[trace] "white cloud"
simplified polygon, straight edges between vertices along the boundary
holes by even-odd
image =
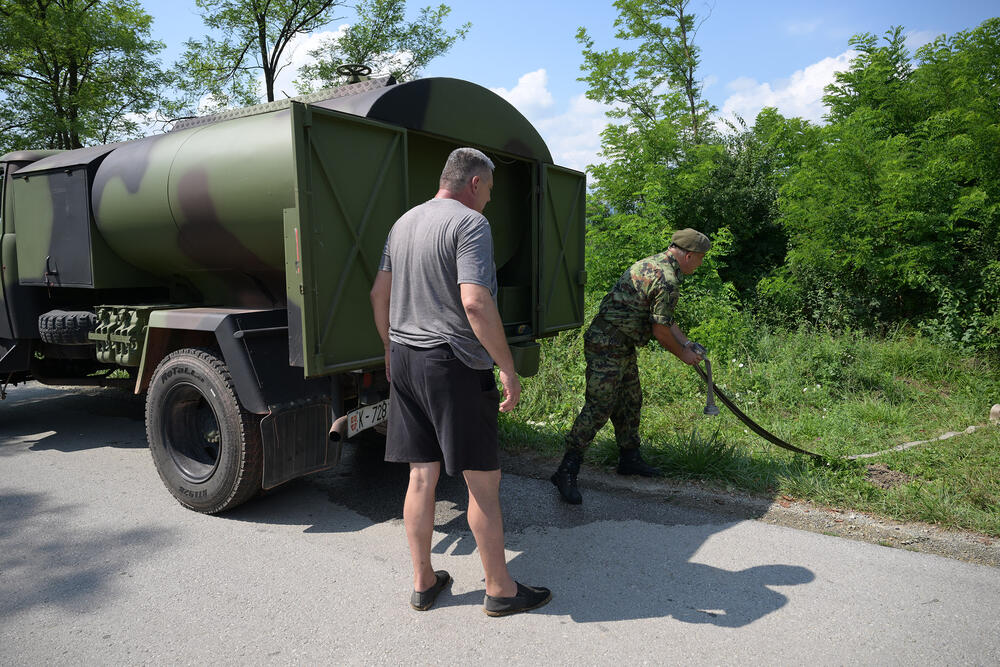
[[[598,155],[601,145],[601,133],[610,121],[606,116],[609,106],[589,99],[582,94],[570,100],[568,108],[564,113],[535,120],[530,118],[548,146],[556,164],[578,170],[584,171],[588,165],[600,162]]]
[[[500,87],[490,89],[508,101],[530,121],[545,141],[556,164],[582,171],[590,164],[598,162],[597,154],[600,149],[600,134],[608,122],[605,115],[609,106],[588,99],[582,94],[571,99],[563,112],[555,109],[555,100],[548,88],[547,71],[543,68],[526,74],[520,77],[516,86],[510,90]]]
[[[526,115],[530,112],[550,107],[554,102],[553,97],[547,88],[548,78],[545,68],[527,73],[520,77],[515,87],[511,90],[501,87],[490,89],[502,97]]]
[[[732,120],[737,114],[751,124],[759,111],[766,106],[776,107],[782,115],[789,117],[800,117],[816,123],[821,122],[826,110],[822,102],[824,87],[834,81],[834,73],[848,69],[851,60],[859,54],[853,50],[849,50],[836,57],[824,59],[792,74],[788,79],[772,84],[767,82],[761,83],[754,79],[745,77],[734,80],[727,86],[732,92],[721,107],[722,117]]]

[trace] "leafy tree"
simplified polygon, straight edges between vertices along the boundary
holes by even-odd
[[[103,143],[139,135],[144,117],[159,106],[169,78],[155,59],[164,45],[150,38],[151,18],[135,0],[0,0],[0,131],[0,147],[72,149],[91,143]]]
[[[443,25],[452,10],[443,3],[435,8],[429,6],[421,9],[417,19],[410,22],[405,21],[406,0],[361,0],[357,7],[358,21],[347,28],[342,36],[329,40],[309,54],[317,61],[300,69],[299,87],[302,92],[343,83],[343,77],[336,72],[339,66],[352,63],[367,65],[376,74],[391,74],[398,82],[416,78],[430,61],[448,51],[457,41],[466,37],[471,25],[467,22],[450,34]]]
[[[783,117],[774,107],[765,107],[758,114],[754,122],[753,134],[756,139],[767,151],[771,177],[778,185],[785,180],[790,173],[799,166],[804,155],[820,146],[822,137],[820,128],[806,120],[797,117],[789,118]]]
[[[259,101],[258,76],[263,73],[265,100],[275,101],[274,85],[276,78],[284,66],[283,57],[289,44],[297,35],[309,33],[327,24],[335,8],[346,6],[346,0],[196,0],[206,25],[218,33],[219,37],[208,35],[200,40],[189,39],[178,67],[183,77],[179,87],[188,94],[188,103],[196,103],[208,92],[216,108],[253,104]]]
[[[905,37],[902,26],[895,26],[884,34],[885,46],[878,46],[878,38],[869,32],[852,37],[849,41],[850,46],[860,52],[848,70],[834,73],[835,83],[827,86],[823,101],[829,107],[828,120],[835,122],[846,119],[855,111],[862,108],[878,110],[882,130],[887,136],[911,130],[917,110],[909,93],[910,88],[907,84],[913,72],[911,57],[905,46]]]
[[[831,124],[822,130],[822,145],[807,153],[780,193],[782,220],[790,240],[787,268],[764,286],[764,292],[782,301],[786,307],[811,309],[818,320],[850,321],[869,326],[909,320],[939,340],[996,350],[1000,323],[996,298],[1000,290],[1000,146],[1000,19],[990,19],[974,30],[939,39],[918,51],[919,64],[894,58],[901,28],[890,32],[880,57],[864,54],[852,65],[850,90],[830,91]],[[888,71],[907,73],[882,91],[878,84]]]
[[[778,190],[808,147],[818,145],[820,129],[798,118],[785,119],[774,108],[765,108],[759,113],[753,128],[748,129],[742,119],[737,119],[740,125],[730,124],[730,130],[721,140],[722,149],[713,156],[708,176],[699,187],[688,194],[686,204],[677,210],[676,227],[694,227],[708,234],[727,228],[731,235],[731,252],[726,267],[719,267],[718,272],[723,280],[733,283],[739,295],[745,298],[753,293],[759,280],[784,262],[788,236],[779,221]]]
[[[688,9],[691,0],[617,0],[616,39],[635,44],[634,50],[598,50],[585,28],[580,28],[576,38],[582,44],[587,97],[611,105],[608,115],[613,121],[602,133],[602,154],[606,162],[589,167],[593,178],[589,207],[591,215],[589,272],[596,290],[606,288],[605,279],[614,280],[634,259],[663,249],[690,192],[698,189],[710,175],[712,161],[721,149],[712,143],[715,136],[708,119],[714,109],[701,96],[700,84],[696,78],[700,50],[694,44],[698,23]]]
[[[581,68],[588,74],[580,79],[588,84],[587,97],[617,106],[608,115],[614,118],[626,118],[633,124],[655,123],[666,116],[679,121],[678,110],[686,114],[683,124],[690,133],[691,142],[697,144],[702,140],[702,132],[712,108],[702,99],[700,82],[696,78],[700,49],[693,43],[698,27],[695,15],[687,11],[691,0],[615,0],[614,5],[618,10],[615,39],[639,42],[635,51],[597,51],[585,28],[578,29],[577,38],[584,47],[584,63]]]

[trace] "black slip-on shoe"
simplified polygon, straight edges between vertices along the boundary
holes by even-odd
[[[538,608],[549,602],[552,597],[551,591],[543,587],[532,587],[516,582],[517,588],[517,594],[512,597],[497,597],[486,595],[484,601],[484,610],[487,615],[495,617],[509,615],[524,612]]]
[[[410,604],[415,610],[422,611],[428,610],[432,607],[441,591],[443,590],[451,583],[452,579],[446,570],[435,571],[436,583],[431,587],[424,591],[413,591],[411,595]]]

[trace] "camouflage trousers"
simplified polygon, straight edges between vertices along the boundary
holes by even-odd
[[[613,330],[593,324],[584,335],[584,351],[586,362],[586,385],[585,404],[565,439],[567,449],[582,453],[610,418],[614,428],[616,441],[619,447],[625,449],[634,449],[640,447],[639,428],[642,399],[635,348],[622,340],[621,335]]]

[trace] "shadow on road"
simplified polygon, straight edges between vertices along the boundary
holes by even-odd
[[[0,403],[0,444],[16,443],[29,445],[32,450],[51,450],[73,452],[98,446],[126,448],[147,448],[144,420],[144,403],[142,398],[119,389],[74,387],[62,389],[29,383],[8,390],[8,398]],[[107,434],[109,423],[102,418],[122,419],[113,431],[113,437],[93,438],[93,434]],[[0,456],[5,455],[7,448],[0,446]]]
[[[170,544],[171,535],[162,529],[102,530],[86,525],[77,526],[72,517],[80,513],[78,506],[54,504],[44,494],[0,492],[0,628],[6,618],[13,618],[21,611],[40,606],[54,606],[85,614],[112,601],[129,576],[137,550],[146,553]]]
[[[572,529],[559,544],[565,545],[560,549],[545,545],[540,539],[510,562],[512,570],[519,568],[521,559],[539,581],[552,582],[550,587],[560,591],[560,597],[539,612],[554,615],[568,614],[575,622],[596,622],[671,617],[682,622],[731,627],[745,626],[784,606],[789,598],[771,587],[798,585],[813,581],[815,575],[805,567],[787,564],[758,565],[734,570],[692,561],[701,544],[734,524],[671,526],[635,521],[610,522]]]
[[[627,493],[585,489],[586,499],[583,506],[571,507],[561,503],[547,481],[507,475],[501,488],[508,550],[518,554],[509,562],[512,574],[524,583],[549,586],[554,592],[553,602],[534,613],[568,616],[581,623],[668,617],[684,622],[741,628],[786,605],[787,597],[772,587],[806,584],[815,578],[810,569],[792,564],[753,564],[744,568],[725,569],[693,560],[706,541],[740,523],[711,509],[684,507],[669,500],[644,498]],[[402,502],[409,473],[406,465],[384,463],[379,448],[348,445],[339,468],[294,483],[284,490],[226,514],[224,518],[243,521],[306,525],[305,532],[332,533],[360,530],[379,523],[402,520]],[[468,556],[477,548],[466,521],[467,493],[463,480],[442,475],[438,488],[437,503],[435,555]],[[309,489],[320,490],[334,504],[352,512],[317,512],[310,504],[294,500]],[[481,590],[441,597],[440,606],[483,604]],[[400,527],[401,549],[405,537]]]
[[[574,507],[562,503],[547,480],[507,474],[501,488],[508,550],[517,554],[510,562],[512,575],[525,583],[549,586],[555,599],[536,613],[567,616],[580,623],[670,617],[686,623],[706,623],[726,627],[742,627],[784,606],[788,599],[774,587],[806,584],[815,578],[809,569],[792,564],[761,563],[749,555],[710,564],[698,560],[699,553],[711,539],[755,515],[721,515],[716,508],[681,502],[666,492],[660,497],[584,486],[585,503]],[[83,527],[62,534],[45,534],[47,514],[74,514],[75,507],[50,507],[40,495],[0,495],[0,608],[10,611],[44,603],[81,607],[106,594],[123,569],[119,547],[140,544],[155,547],[165,536],[139,530],[105,534]],[[213,520],[305,526],[304,533],[338,533],[358,531],[386,522],[401,522],[408,466],[383,463],[381,448],[347,444],[339,467],[296,481]],[[146,447],[141,400],[113,390],[90,389],[59,393],[47,388],[23,387],[0,405],[0,455],[43,449],[72,452],[100,446]],[[467,493],[463,480],[442,475],[437,492],[435,555],[471,556],[477,549],[466,520]],[[441,597],[440,606],[482,604],[482,590]],[[21,544],[42,544],[28,553]],[[403,530],[399,528],[400,549],[405,549]],[[31,409],[44,400],[45,410]],[[30,590],[21,582],[37,582]],[[325,496],[331,505],[315,502]]]

